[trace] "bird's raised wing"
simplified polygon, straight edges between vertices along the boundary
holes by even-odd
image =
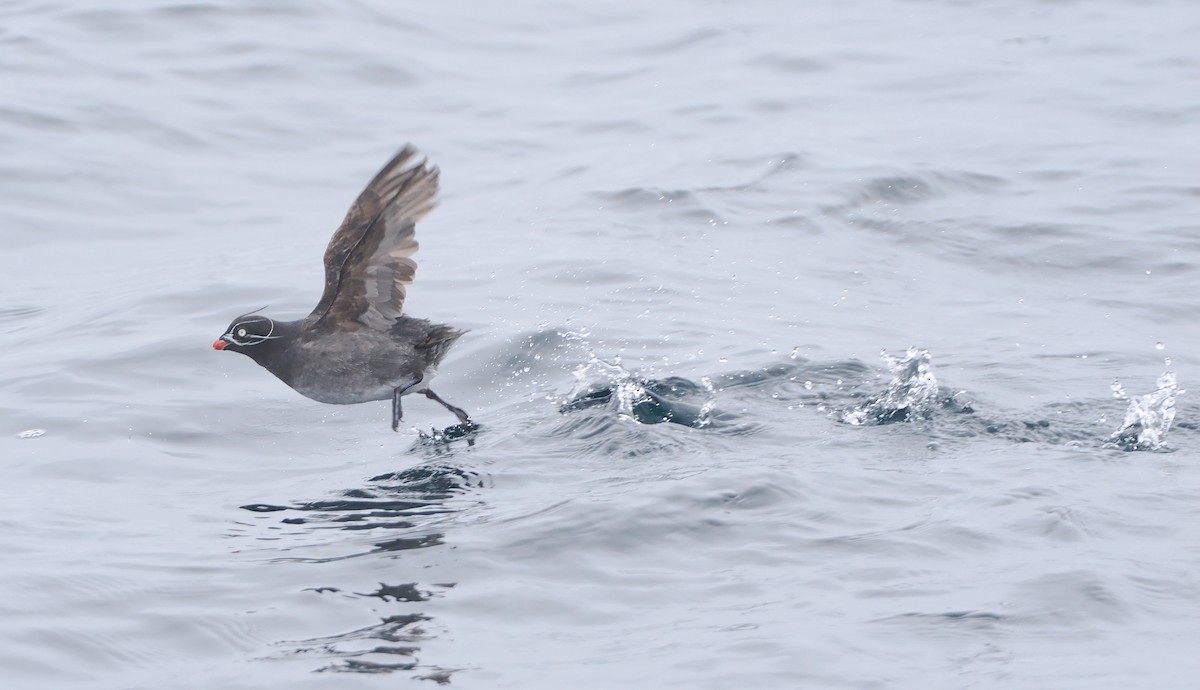
[[[415,238],[415,224],[434,207],[438,188],[438,169],[416,160],[417,152],[410,144],[393,157],[370,182],[350,208],[342,224],[334,234],[324,256],[326,281],[323,296],[308,319],[320,323],[336,323],[338,328],[352,330],[364,326],[385,331],[401,315],[405,294],[405,286],[413,282],[417,265],[412,258],[419,246]]]

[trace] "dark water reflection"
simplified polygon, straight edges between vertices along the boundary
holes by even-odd
[[[371,543],[371,548],[333,556],[303,556],[304,544],[284,547],[293,554],[273,561],[321,564],[374,555],[401,557],[404,552],[443,546],[445,533],[430,527],[430,522],[443,520],[468,506],[451,503],[485,486],[485,475],[447,463],[435,463],[372,476],[364,486],[342,490],[339,497],[298,502],[288,505],[257,503],[241,506],[245,510],[262,515],[286,514],[277,522],[306,531],[319,530],[376,531],[389,537]],[[413,607],[441,595],[454,587],[454,583],[423,584],[418,582],[380,583],[374,591],[360,592],[332,583],[306,589],[322,597],[334,596],[363,602],[365,608],[377,616],[380,608],[396,610],[373,624],[320,637],[278,643],[286,658],[309,657],[323,661],[314,671],[381,674],[422,670],[418,678],[442,684],[448,683],[452,671],[419,663],[420,642],[430,638],[434,617]],[[462,434],[440,434],[442,451],[449,439],[462,439]],[[431,442],[428,437],[417,444],[427,448]]]
[[[420,643],[429,639],[432,618],[422,613],[405,611],[385,616],[376,623],[340,633],[308,639],[282,642],[278,644],[288,649],[286,657],[309,656],[331,662],[314,669],[321,672],[386,673],[415,670],[419,667]],[[378,598],[390,603],[403,604],[425,601],[436,594],[432,591],[420,591],[415,583],[388,585],[381,583],[379,589],[372,593],[348,593],[331,586],[314,590],[324,595],[357,598]],[[450,671],[433,667],[422,667],[432,679],[448,679]],[[437,587],[448,588],[454,585],[441,585]]]
[[[448,465],[438,464],[420,466],[370,477],[368,486],[343,490],[340,498],[305,501],[290,505],[257,503],[240,506],[245,510],[257,513],[272,513],[294,511],[313,515],[283,518],[281,523],[293,525],[309,525],[317,529],[408,529],[417,526],[416,520],[422,517],[457,512],[456,508],[446,506],[445,501],[484,485],[484,477],[475,472]]]

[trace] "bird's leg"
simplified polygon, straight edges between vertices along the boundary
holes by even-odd
[[[456,416],[462,425],[468,425],[472,424],[469,415],[463,410],[446,402],[437,395],[431,390],[427,388],[421,391],[426,397],[440,404]]]
[[[402,388],[396,388],[393,393],[392,408],[392,422],[391,424],[393,431],[397,431],[399,423],[402,418],[402,408],[401,406]]]

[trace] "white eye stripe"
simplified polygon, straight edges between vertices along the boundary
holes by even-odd
[[[276,339],[282,337],[273,335],[275,326],[274,321],[266,317],[256,317],[256,319],[245,321],[235,323],[225,337],[231,342],[240,346],[247,346],[259,344],[269,339]],[[261,324],[264,320],[269,326],[269,332],[265,335],[261,335],[250,332],[245,326],[248,324]]]

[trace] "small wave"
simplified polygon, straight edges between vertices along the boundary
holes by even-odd
[[[26,322],[40,315],[44,311],[40,308],[28,306],[22,306],[18,307],[0,307],[0,332],[13,333],[28,327]]]
[[[997,191],[1007,184],[1003,178],[976,172],[958,170],[902,172],[867,179],[858,183],[849,191],[848,198],[841,204],[825,208],[826,213],[849,213],[880,205],[913,204],[945,196],[953,192],[961,192],[985,194]]]
[[[678,377],[655,380],[641,378],[625,369],[617,362],[609,363],[593,356],[591,360],[574,371],[576,383],[559,408],[563,413],[606,405],[622,417],[644,424],[673,423],[701,429],[711,424],[715,397],[711,383],[704,379],[702,386]],[[687,401],[702,397],[706,399],[698,405]]]
[[[649,211],[660,212],[667,210],[681,218],[687,218],[711,225],[721,225],[728,222],[712,208],[703,203],[694,191],[683,189],[664,189],[648,187],[635,187],[613,192],[600,192],[592,194],[605,208],[641,212]]]
[[[988,437],[1015,443],[1040,443],[1085,448],[1130,446],[1134,450],[1149,449],[1162,442],[1168,428],[1193,429],[1197,426],[1189,422],[1172,424],[1168,418],[1174,415],[1174,378],[1160,380],[1160,390],[1131,403],[1130,419],[1114,437],[1096,419],[1096,401],[1073,401],[1022,412],[991,408],[966,390],[948,389],[939,381],[930,352],[913,348],[900,355],[880,353],[887,366],[885,386],[869,368],[859,361],[812,362],[800,359],[794,351],[789,359],[750,370],[711,375],[716,390],[722,394],[724,412],[717,415],[720,422],[733,418],[730,409],[743,409],[767,397],[791,410],[810,410],[851,426],[875,426],[919,422],[913,433],[928,435],[931,450],[945,443]],[[770,427],[768,408],[757,407],[757,420]],[[744,410],[738,417],[748,424]]]

